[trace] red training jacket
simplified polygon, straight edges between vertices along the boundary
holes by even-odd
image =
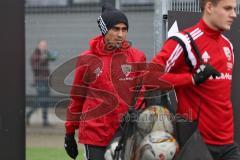
[[[191,34],[201,53],[201,55],[205,63],[209,63],[222,74],[216,79],[210,78],[200,85],[194,85],[192,79],[192,75],[199,65],[199,61],[196,55],[192,49],[189,40],[184,32],[175,35],[184,40],[188,51],[188,56],[195,69],[191,72],[185,60],[182,47],[175,41],[170,39],[164,45],[160,52],[153,59],[153,63],[156,63],[165,66],[166,75],[159,77],[173,84],[176,92],[178,103],[178,107],[177,112],[184,116],[188,116],[189,119],[197,119],[198,112],[200,108],[199,129],[204,139],[207,144],[218,145],[229,144],[233,143],[234,134],[233,121],[233,113],[231,99],[231,90],[232,72],[234,61],[233,47],[229,40],[220,32],[210,29],[202,19],[198,24],[185,30]]]
[[[110,66],[112,62],[113,56],[120,53],[126,56],[129,63],[134,62],[146,62],[146,58],[143,52],[129,46],[124,49],[119,49],[112,51],[107,52],[105,47],[104,40],[103,36],[99,36],[94,38],[90,41],[90,49],[82,53],[78,61],[77,68],[75,72],[75,78],[74,76],[73,86],[84,86],[88,88],[76,89],[72,88],[71,95],[71,101],[68,107],[68,110],[73,113],[84,113],[93,111],[93,112],[81,117],[81,121],[71,121],[71,115],[68,114],[66,124],[65,122],[66,133],[74,133],[76,129],[79,129],[79,143],[88,144],[99,146],[107,146],[111,140],[116,130],[119,126],[121,118],[128,110],[129,105],[119,96],[116,89],[119,85],[114,86],[112,80],[111,75],[113,72],[115,76],[123,75],[125,78],[120,79],[123,81],[130,81],[132,80],[129,74],[127,74],[131,72],[132,66],[127,64],[121,64],[122,62],[117,63],[113,64],[118,69],[117,74],[116,71],[112,71]],[[111,100],[111,95],[117,98],[117,102]],[[104,102],[104,106],[100,109],[96,107]],[[113,109],[111,105],[114,105],[116,102],[116,107]],[[121,88],[127,92],[128,88]],[[73,96],[77,94],[78,95],[87,95],[85,96]],[[84,66],[85,63],[85,67],[79,67],[80,65]],[[88,59],[88,56],[93,57]],[[85,55],[85,58],[81,57]]]

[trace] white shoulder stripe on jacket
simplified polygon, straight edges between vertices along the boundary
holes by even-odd
[[[179,38],[185,43],[188,54],[188,56],[193,66],[196,67],[197,62],[196,58],[193,53],[192,50],[192,48],[190,44],[190,40],[188,36],[183,34],[179,32],[174,34],[171,36],[175,36]],[[174,66],[176,61],[179,57],[183,51],[182,47],[178,44],[175,48],[171,54],[171,55],[168,60],[167,59],[165,71],[168,72],[170,71],[173,66]],[[192,35],[193,40],[195,40],[197,39],[204,34],[199,28],[197,28],[191,32],[190,33],[191,37]]]

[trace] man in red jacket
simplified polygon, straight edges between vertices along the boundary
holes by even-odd
[[[128,20],[124,13],[108,4],[104,4],[101,16],[99,16],[97,21],[102,34],[103,35],[93,38],[90,42],[90,49],[84,52],[79,56],[71,93],[71,101],[68,108],[67,120],[65,124],[66,131],[65,140],[65,148],[69,156],[74,159],[78,156],[77,144],[74,138],[75,130],[78,129],[79,133],[78,132],[79,143],[84,144],[85,150],[85,155],[88,160],[104,160],[104,156],[105,150],[119,126],[121,118],[128,110],[128,105],[119,95],[112,80],[114,79],[113,74],[117,77],[121,74],[125,76],[119,80],[126,82],[133,79],[130,73],[132,68],[131,64],[124,64],[115,60],[114,57],[118,55],[124,55],[126,61],[131,63],[136,62],[146,62],[146,58],[143,52],[139,51],[138,49],[132,48],[126,40],[126,36],[128,31]],[[120,72],[116,73],[110,69],[119,68]],[[82,115],[76,119],[74,118],[74,114]],[[123,90],[127,90],[130,88],[120,88]],[[114,68],[110,66],[114,64]]]
[[[176,92],[178,103],[177,113],[181,115],[185,115],[185,118],[189,120],[198,120],[198,128],[211,154],[215,160],[240,160],[240,150],[234,142],[234,136],[233,113],[231,99],[231,92],[232,72],[234,61],[233,47],[231,43],[221,32],[229,30],[236,16],[236,0],[202,0],[201,8],[203,13],[202,19],[195,25],[184,30],[183,32],[174,34],[183,41],[186,47],[188,63],[186,61],[186,56],[183,52],[183,47],[176,41],[172,39],[167,40],[159,53],[153,58],[152,62],[164,66],[166,73],[160,78],[169,81],[174,87]],[[200,59],[195,51],[193,51],[193,47],[186,32],[190,33],[200,52]],[[193,67],[189,67],[189,63]],[[201,58],[203,62],[200,61]]]

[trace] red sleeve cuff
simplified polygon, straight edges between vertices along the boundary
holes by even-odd
[[[77,122],[71,122],[67,121],[66,123],[65,121],[65,128],[66,134],[75,134],[75,130],[78,129],[79,125],[78,127],[79,123]]]

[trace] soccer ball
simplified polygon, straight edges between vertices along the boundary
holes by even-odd
[[[156,106],[151,106],[144,110],[139,116],[137,126],[140,133],[145,136],[147,134],[153,131],[159,131],[157,130],[165,131],[171,134],[173,134],[174,129],[173,128],[172,119],[171,114],[167,108],[160,106],[154,105]]]
[[[118,138],[115,138],[111,144],[110,144],[106,150],[105,154],[104,155],[105,160],[114,160],[115,149],[116,149],[119,143],[120,137],[116,137]],[[121,159],[122,158],[118,159],[121,160]]]
[[[137,151],[137,155],[135,160],[172,160],[174,157],[178,149],[179,148],[175,138],[170,134],[164,131],[154,131],[156,132],[152,132],[146,136],[144,138]]]
[[[115,142],[110,145],[110,148],[107,149],[104,156],[105,160],[113,160],[114,158],[114,153],[116,148],[118,144],[118,142]]]

